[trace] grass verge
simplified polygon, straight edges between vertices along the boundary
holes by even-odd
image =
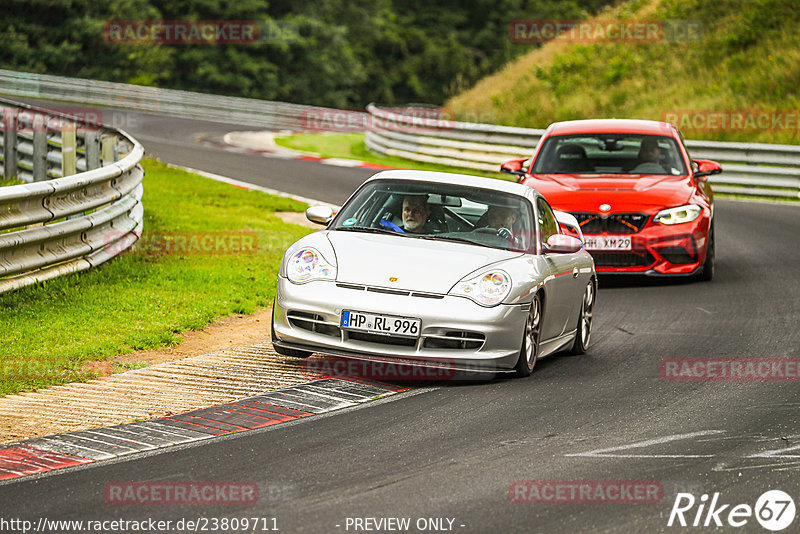
[[[306,152],[313,152],[324,158],[338,158],[353,159],[396,168],[467,174],[499,179],[510,180],[510,175],[474,170],[451,166],[426,163],[399,157],[378,155],[368,151],[364,141],[364,133],[305,133],[275,138],[276,144],[283,147]]]
[[[450,99],[444,106],[456,112],[492,118],[496,123],[545,129],[552,122],[584,118],[637,118],[673,121],[687,139],[794,144],[800,142],[798,120],[800,70],[796,67],[800,61],[800,13],[795,2],[786,0],[628,0],[615,4],[596,16],[596,20],[669,21],[678,29],[693,32],[689,39],[669,38],[649,42],[632,40],[591,42],[570,42],[566,39],[553,40],[511,62],[498,72],[481,80],[472,88]],[[746,118],[735,128],[732,121],[740,115]]]
[[[152,160],[144,160],[144,232],[137,251],[126,253],[95,270],[61,278],[0,296],[0,396],[71,381],[82,380],[113,370],[124,370],[124,366],[92,363],[112,359],[117,354],[179,343],[183,331],[202,328],[218,316],[253,313],[258,306],[268,306],[274,296],[277,271],[283,252],[290,243],[313,230],[281,222],[274,211],[302,211],[307,206],[294,200],[240,189],[167,166]]]

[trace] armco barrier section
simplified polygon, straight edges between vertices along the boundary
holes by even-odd
[[[544,130],[430,119],[398,114],[370,104],[367,109],[371,117],[372,128],[367,132],[366,146],[375,153],[402,157],[416,161],[436,163],[477,170],[498,172],[501,164],[507,160],[531,156]],[[733,143],[689,140],[685,143],[694,158],[711,159],[723,163],[724,173],[710,177],[715,192],[760,197],[777,197],[800,198],[800,146],[745,143]]]
[[[268,129],[319,130],[314,124],[327,121],[326,114],[354,123],[368,125],[366,146],[375,153],[399,156],[422,162],[430,162],[483,171],[497,171],[501,163],[509,159],[530,157],[544,130],[452,121],[431,121],[400,114],[370,105],[367,109],[369,116],[356,112],[245,98],[232,97],[108,82],[11,71],[0,69],[0,94],[78,102],[84,105],[110,106],[179,117],[232,123]],[[724,173],[710,177],[715,191],[755,197],[800,198],[800,146],[745,143],[731,143],[689,140],[685,143],[695,158],[716,160],[723,163]],[[36,162],[27,160],[31,148],[21,146],[22,163],[36,168]],[[81,145],[78,145],[77,170],[86,169]],[[57,147],[61,140],[56,134],[46,142]]]
[[[144,173],[139,163],[145,153],[142,146],[125,132],[90,123],[70,116],[0,99],[0,163],[5,180],[17,180],[25,183],[0,187],[0,293],[99,265],[132,246],[141,235],[143,220],[142,194]]]
[[[273,129],[305,129],[306,122],[315,122],[325,111],[338,112],[333,109],[247,98],[233,97],[101,81],[4,70],[0,69],[0,93],[5,95],[75,102],[85,105],[95,105],[115,107],[177,117],[222,122]],[[348,112],[351,116],[361,114]]]

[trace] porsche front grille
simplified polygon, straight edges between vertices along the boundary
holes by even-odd
[[[340,288],[364,291],[402,296],[407,296],[423,298],[438,299],[444,298],[444,295],[437,294],[433,293],[386,288],[356,284],[340,282],[335,285]]]
[[[436,334],[427,334],[423,336],[423,347],[437,349],[451,349],[474,350],[480,349],[485,341],[485,335],[477,332],[463,331],[447,331],[440,335]]]
[[[338,324],[327,321],[320,315],[306,312],[294,311],[288,311],[287,316],[288,322],[293,326],[305,330],[325,335],[338,337],[342,335]]]

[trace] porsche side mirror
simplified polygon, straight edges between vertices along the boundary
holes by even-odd
[[[572,233],[583,242],[584,240],[580,225],[576,218],[570,213],[554,210],[554,214],[557,222],[558,222],[562,229]]]
[[[703,178],[707,179],[708,176],[718,174],[722,172],[722,168],[720,164],[714,161],[708,160],[692,160],[697,166],[697,171],[693,174],[697,178]]]
[[[333,218],[334,214],[334,210],[328,206],[311,206],[306,211],[306,216],[309,221],[322,225],[328,225]]]
[[[583,244],[578,238],[562,234],[554,234],[549,237],[543,248],[545,252],[558,253],[573,253],[577,252],[582,248]]]

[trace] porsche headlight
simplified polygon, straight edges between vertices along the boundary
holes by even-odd
[[[335,281],[337,272],[336,266],[332,265],[326,261],[320,252],[313,248],[304,248],[293,254],[288,260],[286,267],[286,273],[289,280],[294,283],[304,283],[316,280],[328,280]]]
[[[693,204],[683,206],[665,209],[661,211],[654,217],[654,221],[666,225],[671,225],[690,222],[696,219],[703,211],[701,207]]]
[[[503,271],[499,270],[494,270],[480,274],[475,277],[461,281],[449,292],[454,295],[467,297],[479,304],[483,306],[490,307],[497,305],[507,296],[511,289],[512,285],[511,277]]]

